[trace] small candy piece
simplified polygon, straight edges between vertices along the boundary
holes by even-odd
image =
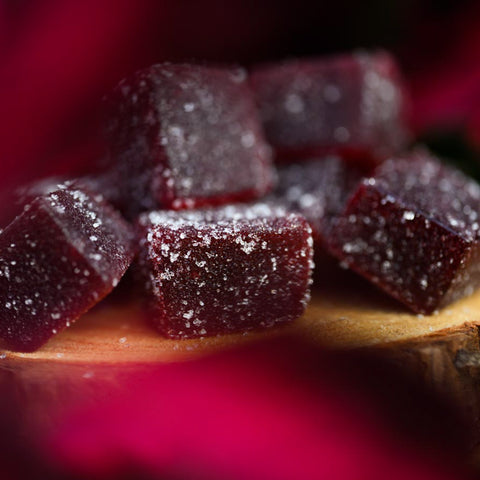
[[[332,153],[337,153],[375,163],[400,150],[408,144],[409,134],[406,125],[406,114],[407,96],[396,65],[392,57],[384,51],[371,54],[362,53],[315,59],[290,61],[281,64],[259,67],[251,74],[251,83],[255,92],[268,141],[274,146],[280,159],[304,158]]]
[[[270,197],[274,203],[284,206],[288,211],[300,213],[308,220],[311,226],[315,240],[325,243],[333,218],[342,212],[349,197],[362,178],[362,171],[348,165],[338,157],[331,156],[326,158],[309,160],[300,164],[293,164],[281,166],[278,171],[279,182],[276,189]]]
[[[274,180],[271,162],[271,150],[264,140],[254,101],[243,70],[214,68],[192,65],[159,64],[137,73],[131,81],[123,80],[112,95],[110,121],[108,132],[112,155],[117,159],[129,204],[128,212],[131,216],[140,211],[162,208],[180,209],[223,204],[233,201],[246,201],[260,197],[270,190]]]
[[[295,214],[288,214],[265,205],[256,205],[212,210],[208,211],[172,212],[157,211],[142,215],[138,223],[141,240],[140,269],[145,279],[149,308],[153,323],[163,335],[172,338],[190,338],[245,331],[292,321],[302,314],[309,300],[309,287],[313,265],[311,229],[304,218]]]
[[[100,174],[77,177],[57,176],[46,177],[24,185],[20,187],[14,188],[0,193],[0,229],[5,227],[12,222],[15,217],[22,213],[25,206],[32,202],[39,196],[46,195],[55,191],[61,188],[72,187],[91,192],[101,194],[111,205],[120,210],[124,207],[118,187],[118,179],[115,171],[111,170]]]
[[[88,190],[91,192],[100,193],[109,204],[119,211],[125,211],[125,199],[123,198],[122,191],[119,185],[120,180],[118,171],[114,168],[100,173],[73,178],[72,182],[75,187]]]
[[[374,283],[418,313],[429,313],[455,300],[472,293],[480,284],[480,254],[479,233],[480,189],[479,185],[458,171],[444,165],[425,152],[419,151],[407,156],[388,160],[376,170],[372,177],[365,179],[336,223],[331,235],[330,250],[348,266]]]
[[[54,191],[59,189],[60,185],[65,185],[68,179],[64,177],[47,177],[25,185],[13,187],[9,189],[5,189],[0,192],[0,231],[10,224],[15,218],[23,212],[24,207],[41,195],[46,195]]]
[[[94,195],[85,190],[72,187],[66,187],[38,197],[0,234],[0,339],[6,348],[22,351],[34,351],[46,342],[49,338],[63,329],[98,302],[114,288],[128,267],[134,254],[131,227],[98,195]]]

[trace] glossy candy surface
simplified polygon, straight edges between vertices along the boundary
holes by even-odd
[[[470,294],[480,285],[480,254],[479,233],[480,189],[479,185],[458,171],[444,165],[426,152],[419,151],[407,156],[389,160],[379,167],[371,177],[365,179],[336,223],[331,238],[330,249],[347,265],[383,289],[418,313],[429,313],[457,299]]]
[[[109,102],[110,118],[108,133],[112,154],[118,162],[121,179],[128,204],[126,210],[132,216],[140,211],[162,208],[180,209],[224,204],[234,201],[247,201],[260,197],[271,188],[274,178],[271,162],[271,150],[264,140],[252,93],[248,87],[246,73],[241,69],[225,69],[188,65],[159,64],[137,73],[132,79],[121,82],[112,95]]]
[[[324,158],[311,160],[296,164],[280,166],[278,170],[278,184],[276,189],[270,197],[276,203],[285,207],[288,211],[300,213],[310,222],[315,240],[325,242],[330,230],[332,219],[343,210],[350,194],[351,194],[362,177],[362,171],[348,165],[338,157],[330,156]]]
[[[50,193],[41,195],[25,207],[23,213],[4,229],[0,236],[0,341],[3,347],[21,351],[34,351],[106,296],[116,285],[130,264],[134,253],[131,228],[100,196],[78,188],[65,186]]]
[[[409,135],[406,123],[408,100],[396,65],[392,57],[383,51],[371,54],[362,53],[307,60],[297,60],[258,67],[251,75],[251,83],[255,92],[268,141],[276,148],[279,159],[305,158],[332,153],[338,153],[372,164],[401,149],[408,143]]]
[[[309,299],[309,287],[312,268],[312,240],[310,227],[303,217],[283,212],[264,204],[252,206],[234,207],[211,211],[173,212],[154,212],[140,216],[139,229],[141,240],[140,267],[145,282],[151,320],[163,335],[173,338],[186,338],[247,331],[292,321],[302,314]]]

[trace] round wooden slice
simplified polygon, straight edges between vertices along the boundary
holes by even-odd
[[[96,372],[113,365],[131,369],[138,365],[187,360],[229,347],[280,335],[298,335],[324,347],[335,349],[368,349],[380,354],[419,375],[421,379],[451,397],[473,422],[477,423],[480,416],[480,354],[478,330],[480,323],[480,291],[430,316],[415,315],[362,280],[347,274],[338,278],[325,280],[313,287],[311,303],[303,316],[290,325],[262,332],[181,341],[165,339],[146,323],[139,304],[104,303],[77,321],[74,325],[52,339],[37,352],[28,354],[8,351],[0,352],[3,369],[15,373],[29,396],[38,393],[50,377],[56,380],[60,371],[63,378],[89,379]],[[59,383],[51,382],[57,392]]]
[[[167,362],[190,358],[234,345],[278,335],[288,334],[301,335],[325,347],[345,349],[371,347],[396,349],[417,344],[422,349],[440,340],[445,343],[450,340],[457,344],[462,334],[468,337],[476,333],[476,326],[480,324],[480,291],[430,316],[416,315],[361,280],[346,276],[342,286],[338,282],[316,285],[313,289],[311,302],[304,315],[291,325],[265,331],[190,340],[172,340],[164,338],[154,329],[145,322],[141,307],[138,303],[123,304],[113,303],[104,304],[85,315],[72,326],[53,338],[37,352],[27,354],[3,350],[4,359],[27,362],[53,361],[67,363]],[[474,362],[473,358],[467,359],[466,352],[460,354],[457,363],[462,364]]]

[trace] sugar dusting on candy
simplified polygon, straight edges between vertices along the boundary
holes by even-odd
[[[52,192],[38,197],[0,234],[0,338],[3,345],[12,350],[33,351],[45,343],[48,339],[68,326],[83,313],[97,303],[114,288],[130,264],[134,253],[131,228],[103,199],[102,195],[90,193],[86,190],[64,185]]]
[[[302,314],[310,298],[309,288],[313,266],[313,244],[310,227],[303,217],[266,204],[251,205],[199,211],[169,212],[159,211],[141,215],[138,224],[141,246],[139,265],[145,284],[152,321],[163,335],[173,338],[186,338],[207,336],[269,327],[294,320]]]
[[[362,177],[362,172],[335,156],[330,156],[319,159],[313,159],[297,164],[286,165],[279,167],[278,174],[279,181],[276,189],[270,197],[271,201],[283,206],[289,211],[296,212],[304,215],[311,225],[315,239],[324,243],[328,236],[331,225],[332,219],[344,209],[347,200]]]
[[[107,131],[112,154],[117,160],[124,189],[130,202],[128,209],[130,214],[157,208],[169,208],[178,209],[225,204],[234,200],[248,201],[264,195],[272,186],[274,178],[271,162],[271,150],[264,140],[252,94],[247,84],[245,72],[241,69],[224,69],[190,65],[159,64],[137,73],[131,80],[124,80],[115,90],[109,101],[110,121]]]
[[[37,197],[41,195],[46,195],[60,188],[61,185],[65,186],[69,184],[69,179],[64,177],[50,176],[25,185],[13,187],[1,192],[0,207],[0,228],[4,228],[15,219],[15,217],[21,214],[25,206],[33,201]]]
[[[406,113],[408,102],[406,92],[393,58],[383,51],[370,54],[360,52],[352,55],[342,55],[329,58],[298,60],[258,67],[252,74],[251,81],[261,113],[267,138],[276,149],[280,157],[294,157],[331,152],[339,152],[345,155],[354,156],[363,161],[367,159],[377,161],[405,147],[410,137],[406,124]]]
[[[119,209],[123,208],[123,204],[118,186],[118,176],[116,170],[111,170],[99,174],[79,177],[57,176],[46,177],[10,190],[3,194],[1,200],[3,202],[0,206],[0,227],[6,227],[17,216],[22,213],[25,206],[32,202],[39,196],[47,195],[61,188],[72,187],[87,190],[92,193],[96,192],[102,195],[105,199],[109,203]]]
[[[346,264],[388,292],[418,313],[429,313],[457,299],[470,294],[480,285],[480,253],[479,234],[480,186],[460,172],[444,165],[425,151],[416,151],[411,155],[387,160],[371,177],[365,179],[341,216],[337,219],[331,238],[330,249]]]

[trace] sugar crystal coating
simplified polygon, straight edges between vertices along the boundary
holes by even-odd
[[[325,58],[298,60],[258,67],[251,75],[251,82],[255,92],[268,141],[275,147],[280,158],[300,158],[334,152],[374,162],[402,149],[408,143],[409,135],[406,124],[407,96],[397,67],[392,57],[383,51],[370,54],[360,53]]]
[[[288,211],[300,213],[310,222],[315,239],[324,243],[328,236],[333,218],[343,210],[349,196],[354,190],[362,177],[361,171],[343,161],[338,157],[331,156],[319,159],[314,159],[300,163],[280,166],[278,170],[278,184],[276,189],[270,197],[274,203],[284,206]]]
[[[109,101],[110,119],[107,131],[112,153],[118,163],[122,183],[129,202],[128,209],[131,215],[141,211],[162,208],[180,209],[224,204],[233,201],[248,201],[261,196],[271,188],[274,178],[271,162],[271,149],[265,142],[251,91],[248,87],[246,73],[241,69],[212,68],[193,65],[158,64],[139,72],[130,80],[121,81]]]
[[[5,227],[17,216],[23,212],[24,207],[35,200],[38,196],[47,195],[59,189],[70,187],[86,190],[92,193],[101,194],[108,203],[119,209],[123,209],[123,203],[118,186],[118,176],[114,170],[110,170],[96,175],[87,175],[78,177],[64,176],[53,176],[42,178],[26,184],[12,188],[1,193],[0,202],[0,228]]]
[[[470,294],[480,285],[480,252],[478,216],[480,211],[480,186],[460,172],[444,165],[426,152],[418,151],[410,155],[388,160],[376,170],[372,176],[364,180],[341,216],[337,219],[330,241],[330,249],[351,268],[361,274],[418,313],[429,313],[457,299]]]
[[[66,186],[50,193],[39,196],[0,234],[0,341],[6,348],[22,351],[34,351],[97,303],[114,288],[130,264],[134,253],[131,228],[99,195],[71,186]]]
[[[70,179],[70,182],[76,187],[86,189],[92,192],[100,193],[104,197],[106,201],[116,209],[124,212],[126,199],[124,199],[122,190],[120,187],[120,180],[118,171],[114,168],[110,169],[96,174],[86,175]]]
[[[37,197],[41,195],[46,195],[58,189],[62,186],[67,186],[68,182],[68,178],[53,176],[40,179],[30,183],[19,186],[14,186],[5,190],[0,193],[0,229],[4,228],[12,222],[15,218],[23,212],[24,207],[33,201]]]
[[[153,323],[163,335],[172,338],[189,338],[252,330],[292,321],[302,314],[309,300],[309,287],[313,265],[311,228],[302,216],[282,212],[267,205],[259,205],[204,211],[180,212],[154,212],[142,215],[139,221],[139,234],[141,239],[140,268],[145,282],[150,314]]]

